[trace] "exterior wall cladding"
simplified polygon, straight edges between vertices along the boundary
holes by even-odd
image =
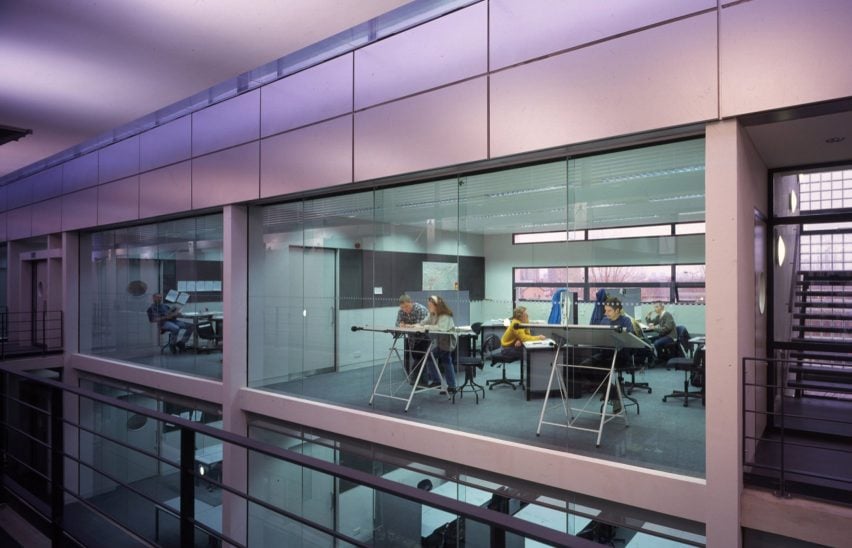
[[[245,289],[245,273],[228,260],[244,257],[245,215],[236,204],[547,149],[597,141],[690,126],[706,134],[707,351],[717,360],[708,376],[706,416],[706,480],[679,476],[417,425],[401,427],[392,420],[279,395],[244,392],[246,343],[233,343],[226,351],[223,383],[188,378],[177,382],[185,393],[224,405],[225,427],[245,432],[244,411],[259,413],[517,477],[705,523],[709,546],[737,546],[742,526],[766,517],[752,517],[742,489],[739,358],[755,354],[752,221],[754,208],[766,211],[766,168],[737,121],[740,115],[852,96],[852,72],[842,51],[852,50],[852,10],[847,0],[755,0],[729,3],[704,0],[566,2],[493,0],[482,2],[7,185],[0,189],[0,239],[13,240],[65,232],[63,250],[75,250],[73,231],[185,212],[225,207],[225,288]],[[66,366],[151,385],[162,371],[138,373],[114,364],[107,368],[73,351],[73,341],[66,345]],[[75,298],[66,291],[67,333],[76,334]],[[780,531],[789,520],[782,502],[772,502]],[[74,261],[66,256],[65,287],[75,287]],[[245,326],[233,325],[229,337],[245,332]],[[226,297],[225,307],[239,306],[238,299]],[[287,416],[281,416],[282,399],[287,400]],[[810,510],[800,501],[797,516]]]

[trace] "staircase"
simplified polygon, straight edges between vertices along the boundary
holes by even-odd
[[[792,333],[791,341],[802,343],[802,350],[791,351],[789,357],[798,363],[790,367],[787,385],[796,389],[796,397],[808,395],[852,400],[852,271],[798,271],[796,279]]]

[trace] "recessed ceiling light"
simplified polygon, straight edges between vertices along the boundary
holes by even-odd
[[[845,136],[834,136],[836,137],[831,137],[826,139],[825,142],[829,144],[832,144],[839,143],[845,140]]]

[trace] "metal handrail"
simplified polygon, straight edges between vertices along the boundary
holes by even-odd
[[[502,513],[466,503],[312,457],[294,452],[179,417],[140,406],[74,386],[20,372],[2,371],[8,374],[45,386],[52,393],[50,414],[53,427],[51,476],[43,478],[51,482],[52,514],[50,518],[56,528],[61,521],[63,499],[67,494],[79,499],[79,495],[64,487],[62,463],[67,459],[78,461],[77,457],[66,453],[60,444],[58,450],[56,444],[66,426],[86,428],[61,417],[63,394],[71,394],[176,426],[181,431],[181,460],[179,467],[181,478],[181,508],[179,512],[156,503],[160,508],[180,516],[182,541],[192,539],[193,528],[197,526],[216,538],[233,544],[234,541],[194,520],[192,508],[194,493],[193,485],[196,475],[194,463],[195,436],[199,434],[245,449],[424,505],[442,510],[463,518],[469,518],[500,531],[512,533],[550,545],[583,548],[597,546],[593,542]],[[278,514],[300,522],[341,541],[355,545],[364,545],[360,541],[272,505],[247,493],[218,482],[214,483],[247,501],[258,504]],[[54,532],[54,539],[61,538],[67,532],[60,530]],[[158,460],[174,465],[173,461],[156,456]],[[114,521],[112,517],[104,515],[107,520]],[[118,482],[121,486],[128,487],[124,482]],[[97,434],[106,440],[110,437]]]
[[[747,357],[742,359],[743,382],[742,387],[743,414],[742,418],[743,444],[743,467],[777,472],[774,481],[777,496],[789,497],[794,492],[804,492],[811,496],[833,499],[824,488],[821,494],[815,495],[813,489],[822,485],[818,482],[809,483],[804,479],[827,480],[846,485],[841,491],[849,491],[848,497],[852,497],[852,476],[844,478],[832,473],[836,469],[826,462],[827,469],[820,468],[821,461],[810,462],[812,468],[792,467],[788,464],[786,452],[790,448],[815,449],[836,453],[852,455],[852,448],[834,447],[818,442],[831,438],[833,434],[823,434],[817,442],[809,443],[807,439],[813,439],[814,433],[810,432],[806,439],[790,439],[790,419],[804,419],[817,424],[847,425],[852,432],[852,420],[836,417],[820,417],[800,412],[788,412],[787,399],[802,399],[802,395],[796,396],[797,386],[788,386],[789,366],[801,365],[801,361],[792,359]],[[761,462],[756,459],[759,444],[776,444],[780,446],[778,464]],[[768,419],[763,431],[749,435],[750,417],[764,416]],[[754,457],[749,458],[749,451],[745,449],[749,442],[755,442]],[[761,371],[766,375],[766,382],[756,382]],[[837,399],[838,405],[852,405],[848,400]],[[760,390],[767,391],[766,397],[757,397]],[[791,482],[790,475],[796,476],[797,480]]]

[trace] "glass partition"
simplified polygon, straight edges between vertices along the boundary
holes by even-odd
[[[559,395],[549,376],[554,347],[547,342],[558,330],[534,326],[548,323],[589,325],[598,288],[621,296],[627,314],[642,320],[658,300],[691,333],[704,334],[704,230],[677,231],[676,226],[698,227],[704,221],[703,138],[573,159],[554,161],[444,179],[249,208],[249,385],[477,433],[701,476],[704,470],[704,412],[685,415],[660,398],[683,387],[683,373],[661,367],[668,358],[691,356],[689,344],[674,344],[637,362],[623,388],[643,406],[638,428],[610,425],[599,449],[590,434],[564,431],[539,425],[545,394]],[[431,296],[444,301],[458,330],[453,337],[453,369],[448,369],[446,355],[436,356],[444,384],[428,387],[428,368],[417,365],[430,340],[440,348],[440,336],[407,333],[396,328],[402,295],[410,297],[413,310],[429,309]],[[670,451],[658,451],[660,439],[680,436],[684,428],[692,432],[693,458],[685,460]],[[523,307],[533,328],[524,340],[502,344],[515,309]],[[609,228],[656,227],[654,231],[593,240],[588,233]],[[624,451],[624,440],[636,437],[635,450]],[[472,356],[472,368],[459,364]],[[528,345],[544,338],[541,349]],[[506,420],[492,420],[495,409]],[[562,233],[564,238],[535,238]]]
[[[80,244],[80,352],[213,378],[221,379],[221,338],[224,321],[222,314],[223,281],[222,276],[222,215],[206,216],[82,234]]]

